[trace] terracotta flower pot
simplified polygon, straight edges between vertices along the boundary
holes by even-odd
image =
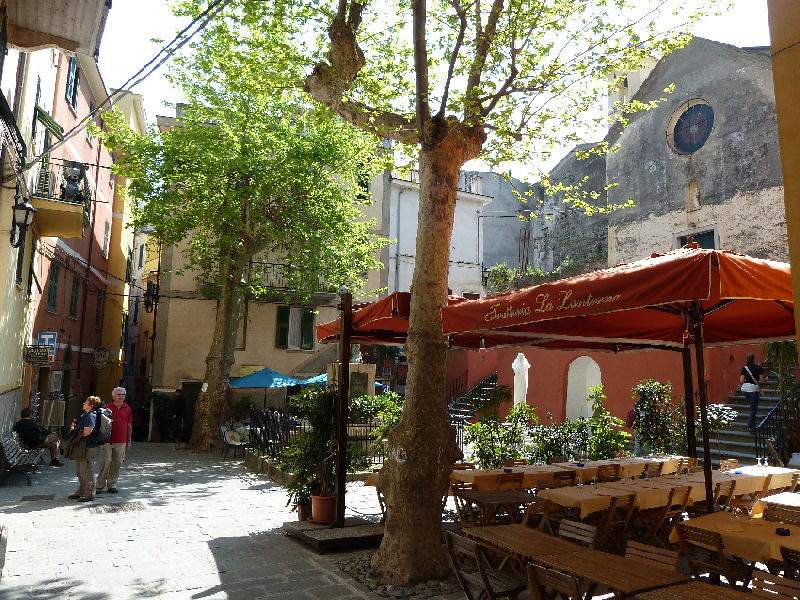
[[[312,507],[312,521],[320,523],[330,523],[334,521],[336,517],[336,497],[333,493],[332,495],[321,496],[311,495]]]

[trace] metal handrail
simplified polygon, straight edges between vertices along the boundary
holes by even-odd
[[[769,439],[776,439],[778,434],[783,428],[783,420],[780,409],[781,402],[779,401],[756,426],[754,430],[756,451],[756,457],[768,457],[766,441]]]

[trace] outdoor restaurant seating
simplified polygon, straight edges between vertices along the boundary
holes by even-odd
[[[623,543],[628,530],[635,507],[634,503],[636,495],[632,493],[626,495],[613,497],[608,510],[604,514],[600,512],[600,517],[596,521],[598,529],[598,538],[594,546],[602,550],[612,550],[619,554],[623,554]]]
[[[462,492],[474,490],[474,485],[463,482],[452,482],[451,488],[457,513],[462,529],[481,525],[483,516],[478,506],[470,500],[463,496]]]
[[[506,459],[503,463],[504,467],[525,466],[528,464],[527,459]]]
[[[523,472],[512,472],[510,473],[499,473],[497,477],[497,490],[520,489],[521,490],[524,476]]]
[[[559,596],[571,600],[581,600],[582,596],[580,581],[576,577],[529,562],[526,569],[528,577],[529,588],[533,594],[534,600],[550,600]]]
[[[555,535],[563,516],[562,512],[558,506],[549,500],[542,498],[537,498],[527,506],[521,520],[521,524],[547,532],[551,535]]]
[[[696,502],[692,505],[687,507],[687,512],[690,518],[714,512],[728,507],[733,496],[736,483],[734,480],[718,481],[714,486],[712,505],[710,511],[706,500]]]
[[[550,464],[563,463],[568,461],[567,457],[563,455],[562,455],[552,457],[548,460],[548,464]]]
[[[676,528],[682,553],[686,556],[690,570],[694,578],[700,580],[700,573],[705,572],[724,576],[731,586],[738,587],[741,581],[741,589],[745,589],[752,576],[753,564],[736,557],[726,555],[722,537],[718,532],[691,526],[686,523],[679,523]]]
[[[597,528],[593,525],[579,521],[575,521],[566,519],[562,519],[558,528],[558,536],[562,538],[590,548],[595,546],[597,535]]]
[[[661,476],[664,462],[656,461],[654,462],[650,462],[646,464],[642,472],[641,479],[648,479]]]
[[[800,526],[800,508],[791,507],[784,505],[780,505],[767,503],[764,510],[763,519],[767,521],[774,521],[793,525]]]
[[[771,600],[793,600],[800,597],[800,582],[789,579],[773,574],[761,571],[755,571],[753,578],[752,595],[758,598],[765,598]]]
[[[602,464],[597,467],[596,482],[605,482],[616,481],[620,479],[620,472],[621,468],[619,464],[611,463],[613,464]]]
[[[792,479],[790,485],[784,487],[774,488],[769,490],[764,496],[769,496],[774,495],[785,492],[797,492],[798,483],[800,483],[800,472],[792,474]]]
[[[480,600],[485,597],[492,598],[509,598],[513,600],[522,591],[527,587],[527,581],[500,570],[492,568],[486,556],[485,551],[478,543],[467,539],[452,532],[446,532],[446,544],[450,560],[457,579],[468,600]],[[478,594],[473,593],[472,586],[479,590]]]
[[[784,577],[795,580],[800,580],[800,550],[789,548],[784,546],[780,546],[780,552],[782,560],[782,565],[784,573]]]
[[[722,471],[727,471],[735,469],[740,466],[738,459],[734,458],[730,458],[726,459],[721,459],[719,462],[719,469]]]
[[[681,522],[689,500],[690,488],[686,486],[671,489],[665,506],[650,509],[638,510],[637,519],[645,531],[639,536],[644,543],[653,543],[665,548],[670,548],[669,537],[676,523]]]
[[[762,488],[751,493],[738,497],[733,497],[730,502],[730,506],[735,510],[744,514],[749,515],[756,504],[760,499],[766,495],[770,488],[773,475],[771,474],[767,474],[764,479],[764,483]]]
[[[627,543],[625,551],[625,557],[639,560],[646,564],[655,565],[672,569],[678,572],[679,552],[675,550],[661,548],[630,540]]]

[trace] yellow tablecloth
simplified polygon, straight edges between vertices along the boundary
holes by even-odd
[[[598,488],[620,490],[626,493],[636,493],[635,505],[641,509],[648,509],[662,507],[666,505],[671,489],[676,485],[665,485],[653,482],[656,480],[644,480],[640,479],[632,481],[611,482],[598,485]]]
[[[800,550],[800,527],[791,526],[760,519],[740,519],[732,518],[729,512],[718,512],[684,522],[689,525],[720,533],[726,553],[734,555],[752,561],[764,562],[769,559],[781,560],[780,546],[785,546],[793,549]],[[783,527],[790,530],[790,536],[781,536],[776,533],[777,527]],[[676,543],[678,539],[677,531],[673,531],[669,540]]]
[[[646,465],[652,462],[659,462],[663,463],[662,470],[662,474],[674,473],[677,469],[678,463],[681,457],[628,457],[630,458],[610,459],[584,462],[578,461],[559,463],[554,465],[576,471],[577,475],[585,481],[589,481],[596,476],[597,470],[600,465],[613,464],[620,464],[620,477],[640,477]],[[578,466],[579,462],[584,466]]]
[[[541,498],[545,498],[563,507],[579,509],[581,519],[594,512],[604,510],[609,507],[612,497],[624,495],[631,492],[624,490],[601,486],[584,485],[540,490],[537,495]]]
[[[470,469],[468,470],[456,470],[452,472],[451,479],[455,481],[463,481],[475,485],[478,490],[490,490],[497,489],[497,476],[505,470],[501,469]],[[521,466],[511,467],[512,472],[521,472],[524,474],[522,486],[525,488],[533,488],[537,486],[537,481],[552,481],[554,474],[565,469],[555,465],[527,465]]]
[[[774,504],[794,508],[800,508],[800,493],[786,492],[781,493],[766,497],[758,501],[754,507],[751,514],[755,517],[759,517],[763,514],[766,504]]]
[[[781,488],[788,487],[791,483],[793,475],[799,471],[796,469],[767,466],[766,467],[758,466],[747,466],[736,469],[744,474],[757,475],[764,477],[771,473],[770,489]]]

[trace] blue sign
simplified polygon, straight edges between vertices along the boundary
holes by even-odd
[[[55,360],[57,337],[57,332],[40,332],[37,337],[38,345],[48,346],[48,358],[51,363]]]

